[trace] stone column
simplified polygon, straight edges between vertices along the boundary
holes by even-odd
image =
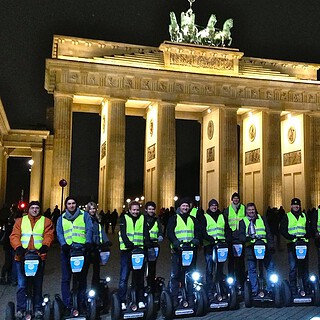
[[[227,107],[229,108],[221,108],[220,119],[220,142],[221,140],[220,149],[220,196],[221,208],[229,205],[231,197],[234,192],[240,192],[238,184],[238,144],[237,121],[237,108]]]
[[[0,190],[0,208],[2,208],[5,202],[6,192],[7,171],[7,162],[8,156],[6,152],[6,149],[2,146],[0,146],[0,184],[2,187]]]
[[[267,112],[263,114],[263,156],[264,178],[263,176],[265,190],[264,195],[264,208],[265,210],[268,206],[273,207],[278,207],[283,205],[282,200],[282,173],[281,150],[281,125],[280,112]]]
[[[175,111],[175,104],[164,102],[158,102],[158,134],[157,132],[158,139],[157,146],[158,170],[158,184],[159,188],[158,205],[159,208],[163,207],[168,208],[174,205],[175,185],[176,157],[176,134]]]
[[[125,165],[125,105],[126,101],[121,99],[110,99],[108,103],[107,135],[107,162],[106,169],[107,167],[106,192],[106,209],[110,209],[111,211],[116,208],[120,213],[124,202]]]
[[[30,188],[29,201],[33,201],[36,200],[41,201],[41,194],[40,196],[41,191],[41,187],[42,167],[42,148],[36,148],[32,147],[31,149],[32,153],[32,159],[34,162],[31,169],[30,186]]]
[[[310,170],[308,170],[310,179],[310,187],[311,207],[317,207],[320,203],[320,117],[311,116],[310,119],[310,131],[309,135],[310,145],[309,143],[310,151]]]
[[[50,207],[53,208],[58,205],[60,209],[61,199],[61,188],[59,185],[59,181],[64,178],[68,183],[64,190],[64,198],[69,194],[70,179],[71,157],[72,122],[72,105],[73,99],[72,95],[58,93],[54,93],[54,133],[53,156],[52,176],[51,191],[51,203]]]

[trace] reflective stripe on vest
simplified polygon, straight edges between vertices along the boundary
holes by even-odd
[[[217,221],[217,222],[207,213],[204,214],[207,222],[206,229],[207,233],[215,239],[224,240],[225,240],[225,236],[224,232],[225,226],[225,222],[224,218],[222,214],[219,214]],[[208,241],[204,240],[204,246],[208,245],[209,243]]]
[[[28,215],[27,215],[22,218],[21,227],[21,239],[22,247],[26,249],[28,247],[31,237],[32,236],[33,236],[34,244],[35,249],[40,249],[42,245],[43,239],[45,221],[45,217],[41,216],[36,222],[33,228],[33,230]]]
[[[235,211],[232,206],[232,205],[229,206],[229,210],[228,219],[229,225],[232,231],[238,230],[239,228],[239,221],[243,219],[245,216],[245,206],[241,204],[237,213]]]
[[[186,242],[190,242],[194,237],[194,223],[191,217],[189,215],[187,218],[187,225],[179,214],[176,215],[177,219],[176,226],[174,230],[176,236],[179,241]]]
[[[156,221],[153,226],[149,231],[150,236],[150,240],[153,241],[158,239],[158,234],[159,230],[157,221]]]
[[[102,228],[99,222],[98,226],[99,224],[99,234],[100,240],[99,238],[101,244],[102,242],[103,244],[102,230]]]
[[[65,218],[64,219],[65,213],[62,216],[62,226],[65,240],[68,245],[70,245],[73,243],[77,243],[84,244],[86,241],[86,233],[84,216],[84,212],[80,210],[80,213],[76,219],[72,221],[70,221]]]
[[[306,233],[306,222],[307,222],[305,214],[302,211],[302,217],[300,214],[297,220],[295,216],[294,216],[292,212],[288,212],[287,214],[288,220],[288,233],[291,235],[295,235],[299,237],[304,237],[304,236]],[[295,242],[298,240],[296,239],[292,240],[294,241],[288,240],[286,241],[290,242]],[[306,239],[302,239],[307,242],[309,241]]]
[[[320,211],[319,207],[317,211],[318,215],[317,226],[317,230],[319,233],[320,229]]]
[[[264,222],[262,218],[259,214],[257,214],[257,218],[254,223],[255,226],[256,236],[263,238],[264,238],[264,241],[267,242],[266,235],[266,231]],[[246,237],[248,237],[250,236],[248,232],[250,221],[247,216],[243,218],[244,224],[245,222],[246,232]],[[255,239],[253,239],[249,242],[245,244],[247,245],[255,242]]]
[[[141,214],[134,225],[133,220],[128,214],[125,214],[126,226],[126,234],[129,240],[136,246],[143,248],[143,242],[144,238],[143,234],[144,220],[144,216]],[[119,236],[120,250],[125,250],[127,249],[125,245],[121,236],[121,232],[119,230]]]

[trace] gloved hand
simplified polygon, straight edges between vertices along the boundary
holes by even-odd
[[[42,247],[38,250],[39,254],[44,254],[48,252],[49,248],[47,245],[42,245]]]
[[[91,251],[93,247],[93,244],[91,243],[86,242],[85,245],[85,250],[87,251]]]
[[[158,242],[162,242],[163,240],[163,236],[159,236],[158,238]]]
[[[173,242],[173,248],[177,250],[180,249],[181,243],[179,240],[177,240]]]
[[[61,248],[63,252],[68,252],[70,250],[71,246],[67,244],[64,244],[64,246],[63,244]]]
[[[21,246],[20,246],[16,248],[16,255],[21,256],[23,256],[26,252],[28,250],[25,249]]]
[[[110,241],[105,242],[105,246],[106,244],[109,248],[110,247],[114,244]]]
[[[134,247],[134,242],[133,244],[130,240],[130,242],[126,244],[126,248],[129,250],[132,250]]]
[[[196,247],[200,244],[199,240],[195,238],[191,240],[191,244]]]

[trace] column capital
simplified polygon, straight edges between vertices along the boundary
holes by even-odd
[[[163,105],[172,106],[176,107],[177,106],[177,102],[168,101],[162,100],[157,100],[158,105]]]
[[[41,147],[35,147],[31,146],[30,150],[31,148],[31,152],[42,152],[43,148]]]
[[[74,96],[73,94],[64,93],[64,92],[55,91],[54,94],[54,98],[68,98],[73,100]]]
[[[106,101],[113,103],[115,102],[116,103],[126,103],[127,101],[127,99],[125,99],[114,97],[109,97],[111,98],[107,98]]]

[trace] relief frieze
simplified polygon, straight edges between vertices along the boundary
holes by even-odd
[[[256,149],[245,152],[245,165],[249,165],[257,163],[260,163],[260,148]]]
[[[215,161],[215,148],[214,146],[212,147],[207,149],[207,161],[206,161],[207,163]]]
[[[156,155],[156,144],[154,144],[150,146],[147,149],[147,162],[151,161],[151,160],[155,159]]]
[[[101,150],[100,155],[101,161],[106,155],[106,142],[103,142],[101,146]]]
[[[298,150],[296,151],[283,154],[283,162],[284,166],[288,166],[292,165],[299,164],[302,162],[301,155],[301,150]]]

